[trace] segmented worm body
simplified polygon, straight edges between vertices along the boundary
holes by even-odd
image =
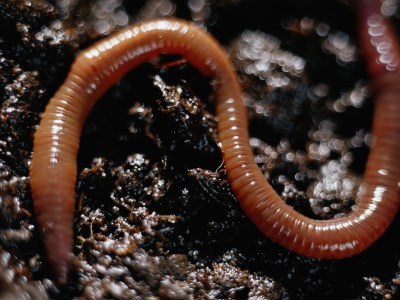
[[[64,83],[48,104],[34,138],[34,147],[31,168],[31,185],[37,221],[43,238],[49,262],[59,282],[66,282],[73,243],[73,222],[75,183],[77,171],[76,160],[80,136],[87,115],[97,99],[129,70],[161,53],[181,55],[205,75],[215,78],[214,94],[219,136],[229,183],[246,214],[267,237],[294,251],[304,255],[322,258],[338,258],[350,256],[360,252],[372,243],[385,231],[398,209],[398,181],[400,173],[396,157],[400,144],[400,125],[395,121],[400,112],[400,104],[393,101],[392,93],[383,92],[376,104],[373,131],[377,141],[371,151],[366,168],[365,181],[360,190],[357,209],[346,217],[339,219],[319,221],[307,218],[285,205],[268,183],[256,164],[249,143],[247,116],[241,97],[241,90],[235,71],[221,46],[208,34],[184,21],[173,19],[159,19],[130,27],[91,46],[77,57]]]

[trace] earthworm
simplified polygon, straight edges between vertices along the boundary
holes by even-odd
[[[376,104],[373,131],[376,141],[368,159],[364,181],[359,193],[358,208],[344,218],[329,220],[315,220],[305,217],[284,203],[266,180],[256,164],[249,142],[247,113],[241,97],[241,88],[234,69],[224,50],[211,35],[185,21],[170,18],[147,21],[127,28],[98,42],[78,55],[65,81],[50,101],[46,108],[34,137],[34,146],[31,165],[31,186],[37,222],[43,239],[49,264],[57,280],[61,283],[66,282],[72,258],[74,199],[77,170],[76,161],[80,135],[87,115],[98,98],[131,69],[161,53],[181,55],[205,76],[213,78],[215,108],[218,119],[218,132],[229,183],[245,213],[266,236],[289,249],[308,256],[320,258],[341,258],[357,254],[372,243],[385,231],[398,209],[398,181],[400,170],[395,163],[400,145],[399,130],[400,126],[396,120],[400,107],[391,97],[392,93],[383,92]]]
[[[382,15],[381,11],[380,0],[358,0],[357,12],[359,20],[359,35],[360,47],[362,50],[367,63],[367,68],[370,75],[374,78],[384,74],[394,73],[398,73],[400,60],[400,53],[399,42],[395,30],[392,25],[386,17]]]

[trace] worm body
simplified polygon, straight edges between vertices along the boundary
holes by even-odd
[[[381,14],[381,4],[379,0],[359,0],[357,3],[357,11],[359,22],[359,37],[360,45],[367,63],[367,68],[369,73],[373,79],[379,76],[392,72],[399,73],[400,55],[399,41],[396,35],[395,30],[389,20]]]
[[[47,106],[35,136],[31,170],[31,186],[37,220],[44,242],[50,266],[59,282],[67,281],[73,243],[73,222],[76,169],[76,159],[81,131],[88,113],[98,98],[130,69],[162,53],[182,55],[205,75],[215,79],[214,94],[220,140],[229,183],[246,214],[266,236],[287,248],[304,255],[321,258],[340,258],[353,255],[363,250],[376,240],[385,231],[398,209],[398,181],[400,174],[396,156],[400,145],[400,125],[396,120],[400,112],[400,104],[394,101],[391,93],[383,92],[376,105],[373,129],[376,141],[368,160],[364,183],[360,190],[357,209],[344,218],[324,221],[317,221],[304,217],[283,202],[265,179],[255,162],[249,140],[246,110],[241,99],[241,90],[235,71],[221,46],[208,34],[184,21],[173,19],[159,19],[130,27],[93,45],[78,56],[65,81]],[[392,108],[388,113],[387,106]]]

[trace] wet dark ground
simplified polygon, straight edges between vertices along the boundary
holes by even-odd
[[[68,286],[58,287],[51,279],[36,227],[29,186],[29,168],[34,130],[49,99],[63,80],[75,55],[94,41],[128,24],[162,15],[171,15],[192,20],[205,27],[229,50],[243,87],[245,103],[249,109],[251,141],[259,165],[283,200],[305,215],[319,219],[337,217],[350,211],[362,174],[369,147],[373,95],[356,40],[355,8],[347,1],[257,1],[253,0],[183,1],[156,0],[140,1],[97,0],[21,1],[6,0],[0,3],[0,91],[1,98],[0,127],[0,299],[345,299],[399,299],[400,271],[399,217],[377,243],[356,257],[337,261],[324,261],[298,256],[271,242],[259,233],[242,212],[226,181],[219,148],[212,105],[210,81],[176,57],[162,57],[132,71],[100,100],[89,117],[82,137],[78,163],[80,173],[77,183],[75,229],[75,264]],[[394,1],[384,1],[395,24],[399,24]]]

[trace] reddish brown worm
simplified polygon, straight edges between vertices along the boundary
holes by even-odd
[[[373,130],[376,141],[372,149],[367,163],[364,183],[360,189],[357,209],[344,218],[329,220],[312,220],[298,213],[284,203],[266,180],[256,164],[249,143],[247,113],[241,98],[241,89],[234,69],[224,50],[212,36],[185,21],[173,19],[159,19],[133,26],[100,41],[81,53],[76,59],[65,81],[48,104],[34,138],[34,146],[31,168],[31,185],[37,221],[43,238],[49,263],[59,282],[66,282],[71,260],[71,251],[73,244],[73,224],[75,184],[77,172],[76,159],[82,128],[89,111],[100,96],[131,69],[161,53],[182,55],[191,64],[205,75],[214,78],[214,94],[219,136],[229,183],[245,213],[266,236],[287,248],[307,256],[322,258],[339,258],[351,256],[363,250],[376,240],[387,228],[399,208],[398,185],[400,169],[396,162],[400,141],[400,124],[397,120],[400,113],[400,103],[394,101],[393,92],[382,91],[376,103]]]

